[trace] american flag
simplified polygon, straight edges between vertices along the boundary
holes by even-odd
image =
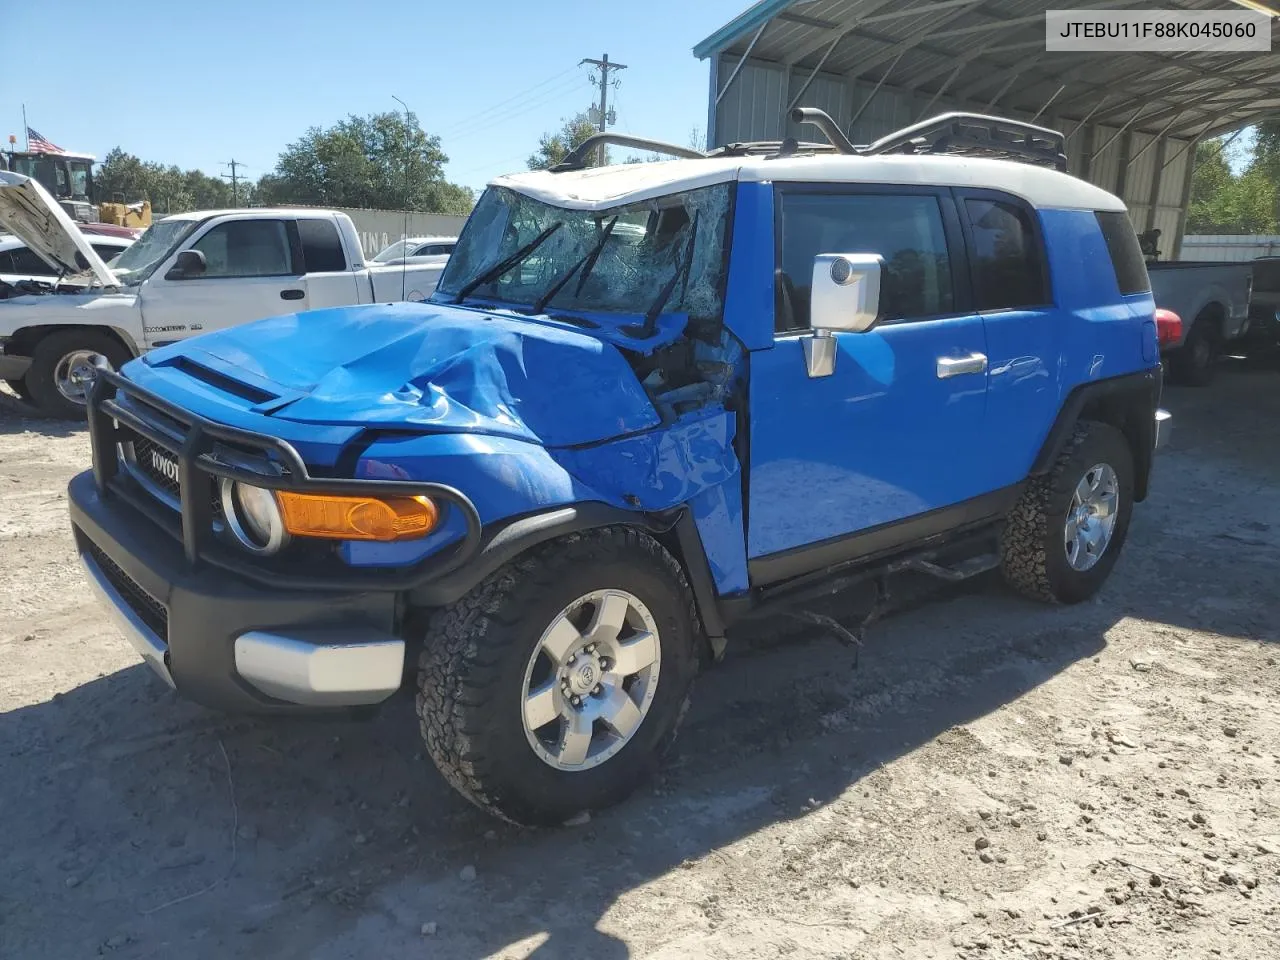
[[[63,153],[62,148],[49,141],[28,125],[27,130],[27,137],[29,144],[29,152],[40,153]]]

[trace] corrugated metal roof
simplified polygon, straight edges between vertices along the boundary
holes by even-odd
[[[1079,9],[1092,7],[1150,9],[1158,5],[1130,0],[1082,0],[1069,3],[1034,0],[762,0],[694,48],[695,55],[736,62],[749,51],[752,64],[775,64],[784,69],[784,77],[814,71],[874,83],[887,75],[885,87],[912,91],[915,95],[991,103],[1003,112],[1033,115],[1050,106],[1056,117],[1117,125],[1129,123],[1133,130],[1184,137],[1215,134],[1280,113],[1280,53],[1047,53],[1044,49],[1044,12],[1051,7]],[[1232,0],[1160,0],[1160,9],[1240,9]],[[721,88],[727,84],[728,70],[721,68]]]

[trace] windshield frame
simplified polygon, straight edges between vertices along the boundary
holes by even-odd
[[[549,251],[550,275],[541,287],[535,282],[518,286],[519,298],[498,288],[499,280],[484,283],[463,298],[463,303],[496,305],[520,314],[560,319],[586,327],[631,325],[644,318],[671,273],[679,268],[690,225],[696,229],[697,266],[695,283],[681,282],[680,299],[662,310],[664,316],[685,316],[699,327],[723,325],[737,195],[736,182],[729,180],[618,203],[601,209],[559,205],[498,183],[487,188],[462,231],[432,300],[452,304],[468,283],[501,261],[501,255],[512,252],[507,237],[512,209],[521,204],[527,205],[522,211],[541,224],[572,223],[579,232],[577,244],[568,243],[563,250]],[[633,272],[637,286],[618,295],[620,300],[631,294],[635,302],[591,302],[591,296],[574,291],[574,280],[565,285],[537,312],[542,294],[553,284],[556,274],[590,249],[584,226],[593,223],[597,233],[613,218],[619,218],[617,236],[636,235],[636,225],[629,222],[639,215],[648,217],[636,245],[645,247],[633,260],[625,257],[625,247],[613,252],[618,268]],[[663,230],[651,219],[678,208],[686,218],[666,238],[653,261],[652,239]],[[709,309],[691,316],[686,299],[696,283]],[[485,255],[480,238],[484,241],[499,222],[504,235],[498,249]],[[485,203],[506,205],[508,219],[501,218],[501,206],[490,216],[485,216]],[[478,252],[468,259],[466,248],[474,244]],[[593,264],[592,280],[604,264]],[[710,207],[719,207],[723,212],[710,217]],[[531,261],[539,258],[536,250],[528,256]],[[506,273],[521,269],[515,264]],[[611,276],[607,267],[601,278]],[[701,211],[700,225],[694,218]]]
[[[207,221],[200,219],[181,220],[165,218],[154,222],[134,243],[120,252],[112,261],[118,265],[110,267],[122,286],[138,286],[147,280],[174,252],[183,243],[189,238],[194,231]],[[136,269],[120,268],[118,262],[134,251],[144,249],[143,243],[148,234],[160,227],[166,227],[179,224],[186,225],[180,229],[158,257]]]

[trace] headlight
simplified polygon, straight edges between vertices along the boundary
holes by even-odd
[[[221,485],[221,501],[227,525],[240,544],[252,552],[259,554],[271,554],[277,552],[287,539],[287,532],[275,494],[269,490],[236,481],[224,479]]]

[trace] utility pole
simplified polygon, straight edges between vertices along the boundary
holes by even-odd
[[[239,179],[238,172],[238,168],[244,165],[233,159],[223,165],[230,166],[231,170],[231,174],[221,174],[222,177],[231,181],[233,192],[233,206],[239,207],[238,188],[238,183]]]
[[[606,52],[600,60],[585,58],[579,64],[590,64],[599,69],[599,77],[593,77],[592,82],[598,84],[600,91],[598,128],[601,133],[605,132],[608,125],[613,122],[608,113],[607,94],[610,84],[610,71],[619,71],[627,68],[626,64],[611,63]],[[599,161],[602,166],[607,163],[607,147],[602,145],[600,149]]]

